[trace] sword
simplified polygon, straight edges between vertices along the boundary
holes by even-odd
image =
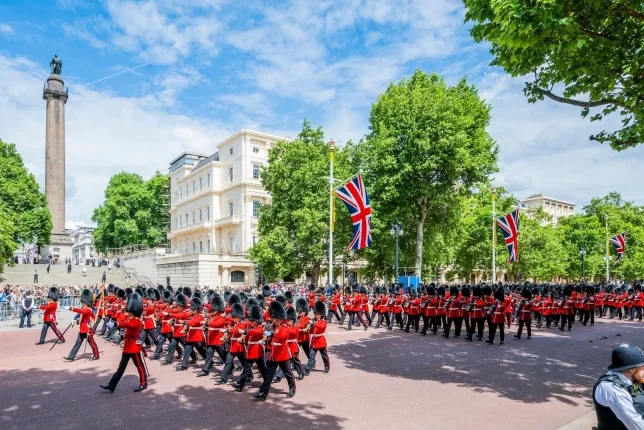
[[[62,338],[64,338],[64,335],[68,330],[74,323],[73,320],[70,324],[61,335]],[[50,349],[50,351],[59,343],[61,343],[59,338]]]
[[[150,373],[147,364],[147,360],[146,362],[145,356],[142,352],[142,347],[139,353],[142,359],[142,361],[144,365],[145,370],[148,376],[150,376]]]

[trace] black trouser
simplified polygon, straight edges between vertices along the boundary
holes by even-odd
[[[310,349],[308,357],[308,362],[305,368],[308,373],[315,367],[315,363],[316,353],[319,351],[323,361],[325,369],[330,369],[330,364],[329,359],[326,347],[317,349],[315,347]]]
[[[300,377],[304,374],[304,369],[301,362],[299,358],[299,349],[297,353],[297,354],[293,355],[292,353],[291,357],[290,362],[291,369],[296,371]],[[284,375],[280,368],[276,372],[276,373],[275,377],[280,379],[284,377]]]
[[[138,372],[141,386],[147,386],[147,378],[145,369],[141,355],[141,353],[127,353],[123,352],[118,368],[110,380],[108,385],[113,388],[115,388],[120,380],[127,366],[130,359],[132,360],[136,367]]]
[[[439,315],[439,327],[445,327],[447,324],[447,316],[445,315]]]
[[[536,325],[537,327],[541,327],[542,323],[542,317],[541,313],[535,312],[534,313],[534,317],[536,320]]]
[[[183,354],[181,366],[183,367],[187,367],[189,363],[189,357],[192,356],[196,357],[194,353],[195,348],[199,354],[205,359],[206,355],[206,351],[201,342],[197,343],[192,343],[187,343],[187,344]]]
[[[156,347],[154,353],[154,358],[159,358],[161,354],[163,351],[163,345],[167,339],[170,343],[172,339],[172,332],[168,332],[170,333],[160,333],[157,338]]]
[[[520,339],[522,332],[524,326],[526,326],[527,332],[527,336],[531,338],[531,320],[519,320],[519,325],[516,337]]]
[[[497,328],[498,327],[500,335],[500,341],[504,343],[504,323],[492,323],[492,324],[489,331],[489,338],[490,342],[493,342],[494,340]]]
[[[472,320],[470,328],[470,338],[474,335],[475,329],[477,332],[477,336],[479,339],[483,337],[484,327],[484,325],[486,318],[472,318]]]
[[[204,365],[201,371],[208,373],[212,370],[213,363],[215,351],[224,363],[225,362],[227,353],[222,346],[218,345],[214,345],[212,346],[208,346],[206,350],[206,356]]]
[[[512,318],[512,314],[510,313],[506,313],[506,320],[508,328],[512,327],[511,326]]]
[[[247,379],[252,373],[252,365],[256,364],[259,371],[263,379],[265,380],[267,375],[267,370],[266,366],[264,362],[264,357],[256,359],[245,360],[243,367],[242,373],[238,378],[236,383],[243,388],[245,384]]]
[[[100,336],[104,336],[106,332],[107,328],[107,324],[112,320],[112,317],[107,315],[103,321],[103,324],[100,332]]]
[[[380,326],[382,323],[384,317],[387,327],[391,326],[390,325],[390,320],[388,311],[383,313],[379,313],[378,320],[376,326],[376,327],[380,327]]]
[[[584,317],[583,324],[585,325],[587,324],[589,319],[590,319],[591,325],[594,325],[594,310],[589,310],[584,312]]]
[[[448,318],[444,331],[445,336],[448,337],[451,329],[452,321],[454,324],[455,330],[454,337],[459,337],[460,335],[463,321],[463,317],[458,317],[454,318]],[[470,333],[469,332],[469,318],[466,319],[466,332]]]
[[[402,314],[400,313],[394,313],[395,324],[398,325],[401,330],[403,329],[403,323]],[[394,322],[393,320],[392,323]]]
[[[440,321],[440,316],[437,315],[437,316],[430,317],[430,320],[431,330],[433,334],[437,334],[438,328]]]
[[[87,339],[88,343],[89,343],[93,353],[94,358],[99,358],[99,353],[98,348],[94,340],[92,335],[88,335],[87,333],[79,333],[76,342],[73,347],[68,357],[74,359],[77,354],[83,341],[83,340]]]
[[[362,317],[362,313],[360,312],[349,312],[349,319],[348,330],[351,330],[353,324],[356,319],[365,327],[368,327],[367,323],[366,323]]]
[[[148,347],[153,343],[156,345],[158,342],[158,337],[155,329],[144,329],[146,330],[141,330],[140,341],[145,344],[146,347]],[[151,338],[152,342],[150,340]]]
[[[638,318],[641,322],[642,318],[642,308],[640,307],[632,307],[631,310],[630,318],[631,322],[635,317],[637,313],[638,317]]]
[[[173,356],[176,350],[181,358],[183,354],[183,348],[179,345],[186,341],[182,338],[177,338],[173,336],[170,342],[167,352],[166,356],[166,360],[169,364],[173,362]],[[191,357],[194,360],[196,360],[196,355],[193,350]]]
[[[31,317],[32,313],[30,309],[30,311],[25,311],[23,308],[20,317],[20,322],[19,327],[22,328],[24,324],[24,320],[26,316],[27,322],[27,326],[30,327],[31,327]]]
[[[571,330],[572,322],[573,318],[574,320],[574,315],[561,315],[561,324],[560,329],[563,330],[564,330],[564,326],[566,325],[566,321],[568,324],[568,330]]]
[[[615,314],[616,312],[620,321],[622,318],[622,308],[614,308],[611,310],[610,319],[614,318]]]
[[[415,331],[419,331],[419,329],[420,315],[408,315],[406,326],[405,330],[408,332],[411,324],[412,326],[412,323],[415,330]]]
[[[547,315],[545,318],[546,323],[546,327],[550,328],[552,319],[551,315]]]
[[[93,329],[96,330],[100,322],[104,320],[103,317],[97,317],[95,322],[93,326]]]
[[[289,366],[289,361],[284,361],[276,362],[269,360],[267,362],[266,375],[262,384],[259,389],[260,392],[267,395],[278,367],[281,369],[284,375],[288,382],[289,390],[295,391],[296,387],[295,380],[294,376]]]
[[[64,339],[62,335],[58,329],[55,322],[51,321],[53,322],[44,322],[43,325],[41,332],[40,340],[41,344],[45,342],[47,331],[50,326],[60,341],[64,341]]]
[[[221,374],[220,379],[224,381],[227,381],[230,374],[233,370],[233,361],[236,356],[240,362],[243,367],[246,361],[244,352],[234,353],[228,352],[225,361],[224,367]],[[291,375],[292,377],[292,372]]]
[[[327,322],[330,323],[332,322],[332,316],[336,316],[336,320],[341,321],[341,316],[337,309],[335,310],[329,311],[327,315]]]
[[[369,320],[369,325],[371,325],[374,320],[375,320],[377,315],[380,314],[375,310],[375,306],[374,308],[372,308],[371,314]]]

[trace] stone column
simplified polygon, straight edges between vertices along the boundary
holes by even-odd
[[[221,287],[224,287],[230,285],[229,269],[228,267],[224,267],[222,268]]]
[[[60,237],[64,235],[65,225],[65,106],[68,96],[63,80],[60,75],[53,74],[48,77],[43,93],[43,98],[46,102],[46,137],[45,192],[53,223],[52,238],[52,243],[69,243],[69,238],[65,239]]]

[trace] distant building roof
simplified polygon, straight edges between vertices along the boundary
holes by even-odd
[[[214,153],[208,157],[200,161],[197,165],[191,170],[194,171],[209,163],[213,161],[219,161],[219,152]]]
[[[558,203],[560,203],[572,206],[576,206],[576,204],[571,202],[566,201],[559,199],[553,198],[546,196],[541,193],[537,194],[534,194],[520,201],[524,202],[532,200],[539,200],[541,199],[551,201]]]
[[[203,154],[192,152],[184,152],[178,156],[169,163],[171,165],[175,163],[185,156],[191,156],[199,158],[206,158],[207,156]]]

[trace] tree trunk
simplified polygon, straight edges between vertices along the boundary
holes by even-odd
[[[427,213],[427,209],[423,205],[419,211],[419,214],[417,224],[416,253],[415,254],[415,276],[416,276],[422,279],[422,267],[423,251],[424,229],[424,224]]]
[[[320,272],[320,264],[321,263],[317,262],[313,264],[312,269],[312,284],[316,286],[318,285],[319,276]]]

